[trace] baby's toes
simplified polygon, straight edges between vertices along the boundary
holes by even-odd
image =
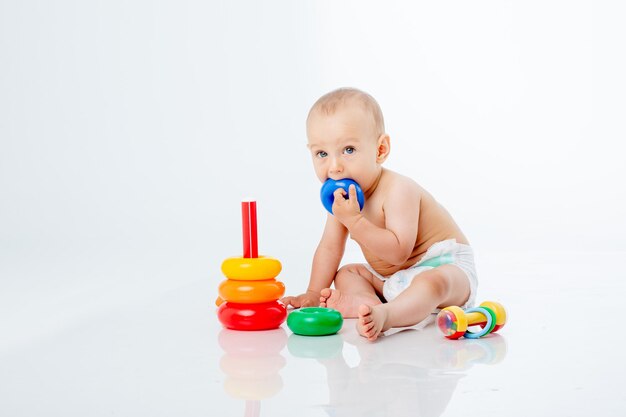
[[[359,322],[363,325],[371,324],[373,321],[371,315],[367,315],[365,316],[359,316]]]
[[[371,321],[371,307],[365,304],[361,304],[358,309],[358,317],[362,319],[369,318],[369,321]]]

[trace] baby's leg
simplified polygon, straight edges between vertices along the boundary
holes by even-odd
[[[358,307],[362,304],[374,305],[382,303],[377,295],[377,291],[382,294],[382,288],[383,282],[372,274],[363,264],[350,264],[340,268],[335,277],[334,282],[335,289],[326,288],[321,291],[320,306],[325,307],[333,308],[341,312],[343,318],[356,318],[358,315]]]
[[[389,303],[377,305],[369,305],[365,303],[358,308],[359,319],[357,325],[359,333],[371,340],[375,340],[379,334],[393,327],[405,327],[414,325],[420,322],[430,315],[437,308],[452,305],[464,305],[470,294],[470,286],[468,278],[462,270],[454,265],[444,265],[424,272],[416,276],[408,287]]]

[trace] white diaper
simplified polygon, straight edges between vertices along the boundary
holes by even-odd
[[[387,302],[391,301],[407,288],[415,277],[422,272],[428,270],[433,269],[434,266],[423,265],[431,263],[441,257],[444,263],[455,265],[465,272],[470,284],[470,295],[465,305],[459,307],[466,308],[473,307],[475,300],[477,285],[477,276],[475,268],[473,252],[472,248],[468,245],[457,243],[455,239],[450,239],[433,244],[416,264],[406,269],[397,272],[387,277],[385,277],[376,272],[370,265],[364,264],[371,273],[384,282],[383,287],[383,295]]]

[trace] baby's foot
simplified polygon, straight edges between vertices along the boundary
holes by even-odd
[[[376,340],[379,335],[391,327],[387,325],[387,311],[382,305],[376,306],[371,306],[363,304],[358,307],[358,314],[357,329],[360,335],[361,335],[372,341]]]
[[[356,318],[358,315],[358,306],[363,303],[372,304],[381,304],[380,300],[374,296],[365,295],[347,294],[343,293],[339,290],[327,288],[321,290],[320,305],[322,307],[332,308],[338,310],[344,318]]]

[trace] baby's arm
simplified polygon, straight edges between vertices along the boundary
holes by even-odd
[[[295,297],[291,296],[285,297],[281,300],[287,305],[290,305],[296,308],[319,305],[321,290],[330,286],[333,281],[344,253],[348,233],[346,228],[336,219],[329,215],[326,224],[321,240],[317,248],[313,259],[311,275],[308,287],[306,292]]]
[[[418,227],[420,203],[420,192],[410,184],[399,182],[387,191],[383,207],[385,218],[385,228],[376,226],[358,211],[358,205],[356,201],[356,191],[352,185],[349,190],[349,199],[335,198],[335,204],[332,209],[336,216],[347,227],[351,237],[370,252],[374,254],[382,260],[394,265],[401,265],[409,258],[414,247],[416,239]],[[355,206],[352,202],[356,203],[356,211]]]

